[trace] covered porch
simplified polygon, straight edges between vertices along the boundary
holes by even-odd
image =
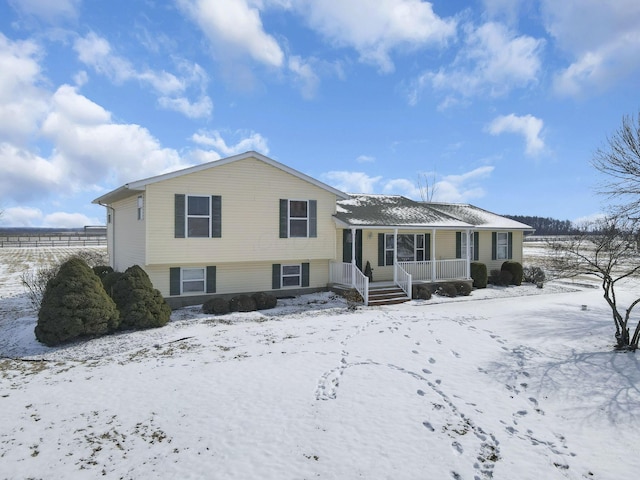
[[[369,304],[372,291],[381,289],[388,286],[395,286],[404,293],[405,301],[411,298],[413,285],[417,283],[432,283],[457,280],[466,281],[470,279],[470,264],[473,257],[473,239],[470,225],[460,225],[453,228],[426,228],[422,226],[359,228],[353,226],[341,230],[342,238],[337,238],[342,247],[342,262],[330,262],[330,282],[334,285],[356,289],[362,297],[365,305]],[[365,266],[368,262],[370,269]],[[370,273],[370,277],[364,273]]]

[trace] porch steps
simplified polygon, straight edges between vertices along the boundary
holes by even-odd
[[[410,299],[401,288],[393,286],[385,286],[383,287],[370,287],[369,292],[369,306],[391,305],[396,304],[404,303],[410,300]]]

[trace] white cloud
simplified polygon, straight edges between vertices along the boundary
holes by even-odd
[[[101,221],[94,217],[92,218],[80,213],[56,212],[51,214],[45,215],[41,223],[41,227],[72,228],[77,228],[89,225],[99,225],[104,223],[104,220]]]
[[[319,77],[315,72],[310,62],[305,60],[298,56],[291,56],[288,61],[288,67],[295,77],[295,81],[299,86],[303,98],[309,99],[314,97],[318,88],[320,81]]]
[[[209,152],[205,155],[199,154],[200,159],[215,160],[220,158],[237,154],[252,150],[268,155],[269,151],[267,141],[261,134],[253,132],[249,133],[247,137],[245,132],[236,132],[235,135],[240,137],[235,144],[228,145],[226,140],[222,138],[222,134],[216,130],[209,132],[202,130],[192,135],[191,139],[195,143],[213,149],[216,154]]]
[[[613,85],[623,78],[627,78],[640,71],[640,57],[637,53],[640,48],[640,3],[636,0],[620,0],[605,2],[594,0],[567,0],[560,2],[553,0],[542,0],[542,8],[546,29],[554,38],[558,46],[573,59],[569,65],[557,73],[554,83],[555,91],[564,95],[581,95],[593,89],[604,89]]]
[[[178,68],[180,76],[164,71],[154,71],[150,69],[138,70],[130,61],[115,54],[108,41],[92,32],[83,37],[79,38],[75,41],[74,47],[81,62],[93,68],[97,72],[110,78],[114,83],[119,84],[129,81],[136,81],[151,86],[159,96],[158,102],[160,107],[181,113],[191,118],[201,118],[209,116],[212,112],[213,106],[211,99],[205,94],[208,78],[206,73],[198,64],[191,64],[183,60],[178,62]],[[190,88],[195,88],[199,97],[194,103],[184,95]]]
[[[417,181],[402,178],[386,179],[381,176],[372,177],[363,172],[337,171],[331,171],[322,175],[322,179],[329,184],[342,191],[353,193],[379,193],[401,195],[417,200],[421,200],[421,192]],[[486,192],[479,183],[490,176],[495,167],[490,166],[484,166],[459,175],[449,175],[445,176],[435,184],[433,201],[462,203],[484,196]]]
[[[77,10],[82,0],[9,0],[9,4],[15,9],[25,14],[33,15],[47,21],[52,22],[60,18],[73,18],[77,17]]]
[[[0,193],[0,198],[9,199],[19,202],[24,202],[50,194],[60,190],[64,190],[64,172],[54,163],[29,151],[5,142],[0,144]]]
[[[374,193],[376,185],[384,178],[381,176],[372,177],[363,172],[335,171],[331,171],[322,175],[324,180],[339,190],[346,192],[359,193]]]
[[[375,162],[375,157],[370,156],[366,155],[361,155],[356,158],[356,162],[361,163],[371,163]]]
[[[440,202],[466,203],[478,198],[482,198],[486,193],[482,187],[480,181],[490,177],[494,169],[494,166],[484,166],[459,175],[449,175],[445,176],[435,184],[433,201]]]
[[[39,84],[43,81],[40,67],[38,63],[42,53],[38,45],[30,41],[11,41],[0,32],[0,141],[9,141],[17,144],[22,143],[36,131],[38,121],[48,110],[47,92],[40,88]]]
[[[490,22],[476,28],[467,24],[464,30],[465,42],[451,66],[442,68],[436,72],[426,71],[415,80],[408,94],[409,104],[416,104],[423,89],[429,86],[437,91],[452,92],[445,99],[448,105],[455,104],[458,100],[452,94],[458,95],[464,98],[485,94],[495,97],[505,95],[515,88],[526,87],[536,83],[541,69],[541,52],[545,41],[525,35],[518,36],[500,23]]]
[[[0,219],[0,223],[14,227],[25,227],[40,226],[43,215],[42,211],[38,209],[29,207],[12,207],[4,210],[4,214]]]
[[[179,6],[200,28],[212,43],[214,49],[218,55],[247,55],[254,60],[266,65],[280,68],[284,62],[284,54],[277,41],[264,30],[259,9],[262,3],[244,0],[218,0],[214,1],[200,0],[176,0]]]
[[[303,14],[311,27],[340,47],[352,47],[359,53],[361,61],[375,65],[383,72],[390,72],[395,68],[390,54],[396,50],[420,48],[429,45],[442,45],[455,35],[456,23],[455,19],[442,19],[435,14],[431,3],[418,0],[380,0],[373,2],[366,0],[327,0],[321,1],[306,0],[292,3],[293,7]]]
[[[543,126],[543,121],[531,115],[519,116],[510,113],[509,115],[496,117],[487,127],[487,131],[492,135],[498,135],[506,132],[511,133],[519,134],[523,136],[525,140],[526,146],[525,152],[529,155],[535,155],[541,153],[545,147],[544,142],[540,136]]]

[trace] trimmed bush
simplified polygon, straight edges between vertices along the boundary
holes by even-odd
[[[487,268],[485,264],[480,262],[471,262],[470,267],[470,275],[473,280],[473,287],[480,289],[486,288],[488,280]]]
[[[276,307],[277,303],[277,298],[273,295],[264,292],[260,292],[252,295],[252,297],[256,304],[256,308],[259,310],[271,309]]]
[[[427,285],[419,284],[412,287],[412,298],[417,299],[423,300],[427,300],[431,299],[432,295],[431,291]]]
[[[203,313],[208,314],[222,315],[230,312],[229,302],[225,299],[221,297],[218,297],[207,300],[203,305],[202,308]]]
[[[469,296],[471,293],[472,289],[471,285],[467,282],[456,282],[454,284],[458,296]]]
[[[244,295],[239,295],[232,298],[229,303],[230,310],[233,312],[248,312],[257,310],[256,302],[251,296],[243,294]]]
[[[82,337],[91,337],[106,334],[116,329],[119,324],[119,315],[115,304],[105,291],[99,279],[87,264],[82,259],[72,258],[61,265],[56,275],[48,281],[41,302],[35,334],[37,340],[49,346],[53,346]]]
[[[501,270],[498,276],[497,285],[502,286],[507,286],[511,284],[513,280],[513,276],[510,271],[506,270]]]
[[[369,281],[369,282],[373,282],[373,270],[369,261],[367,261],[365,267],[364,271],[364,275],[368,277]]]
[[[447,297],[456,297],[457,295],[457,290],[456,286],[452,283],[444,283],[440,285],[439,284],[437,291],[438,295],[444,296]]]
[[[488,283],[494,285],[500,285],[500,273],[501,271],[496,269],[492,269],[490,272],[488,279]]]
[[[112,295],[120,313],[120,329],[143,329],[160,327],[167,324],[171,313],[171,309],[158,290],[154,288],[146,272],[139,265],[134,265],[126,270],[113,286]]]
[[[518,286],[522,285],[523,273],[523,268],[521,263],[513,261],[505,261],[501,267],[501,271],[505,270],[510,272],[512,276],[511,284]]]

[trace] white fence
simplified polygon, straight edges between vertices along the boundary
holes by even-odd
[[[365,307],[368,303],[369,278],[362,273],[357,267],[357,266],[351,263],[335,262],[330,262],[330,282],[343,285],[349,285],[355,288],[363,298]]]

